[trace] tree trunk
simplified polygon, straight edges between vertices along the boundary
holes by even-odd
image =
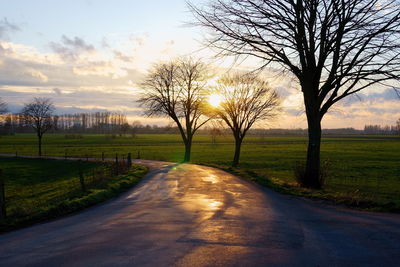
[[[38,135],[38,155],[41,156],[42,156],[42,136],[40,135]]]
[[[304,183],[303,185],[306,187],[319,189],[322,185],[320,179],[320,153],[321,131],[321,125],[319,115],[318,117],[307,114],[308,120],[308,142],[307,159],[305,172]]]
[[[238,137],[235,137],[235,151],[232,165],[233,167],[237,167],[239,165],[239,161],[241,149],[242,140]]]
[[[185,149],[184,162],[189,162],[190,160],[191,154],[192,138],[193,137],[188,137],[188,138],[185,143]]]

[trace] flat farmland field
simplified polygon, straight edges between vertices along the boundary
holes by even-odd
[[[400,209],[400,138],[392,136],[349,136],[323,137],[321,147],[322,162],[327,162],[326,170],[329,174],[323,190],[310,191],[296,187],[293,169],[296,163],[305,160],[307,145],[307,137],[271,136],[248,136],[242,147],[240,167],[236,169],[229,168],[233,156],[234,148],[233,139],[229,136],[218,136],[213,143],[211,136],[203,135],[197,135],[194,140],[192,151],[192,163],[211,165],[220,167],[234,172],[263,184],[273,184],[288,192],[337,201],[366,208],[396,211]],[[47,156],[88,157],[101,158],[102,153],[109,158],[115,157],[117,152],[120,158],[129,153],[135,158],[151,159],[178,162],[183,159],[184,147],[179,135],[171,134],[144,134],[120,136],[116,135],[86,134],[81,135],[45,134],[43,141],[43,152]],[[32,134],[18,134],[14,136],[1,136],[0,141],[0,154],[33,155],[37,154],[36,137]]]

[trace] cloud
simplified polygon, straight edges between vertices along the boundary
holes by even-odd
[[[14,59],[4,58],[0,67],[0,85],[14,85],[18,86],[22,85],[27,86],[40,86],[47,83],[49,81],[49,77],[41,71],[38,67],[39,64],[31,62],[26,62]],[[43,68],[44,70],[47,68]]]
[[[58,96],[61,96],[62,94],[62,93],[61,89],[57,88],[53,88],[54,93]]]
[[[350,96],[346,98],[340,102],[342,106],[350,106],[354,104],[362,102],[367,103],[372,103],[386,101],[399,100],[399,98],[394,88],[386,88],[378,90],[374,90],[370,88],[371,89],[366,89],[363,91],[359,93]]]
[[[38,79],[40,81],[38,82],[46,83],[48,81],[48,77],[41,72],[35,69],[28,69],[28,74],[29,74],[33,77]]]
[[[37,90],[31,88],[21,87],[19,92],[8,88],[0,88],[2,94],[2,98],[8,103],[10,103],[10,107],[11,112],[18,112],[22,107],[23,103],[28,102],[33,97],[43,97],[52,99],[57,109],[56,112],[59,114],[64,113],[87,111],[108,111],[123,112],[127,114],[138,116],[143,114],[142,110],[136,101],[137,97],[133,91],[125,91],[111,90],[107,91],[100,89],[82,87],[77,89],[71,88],[51,88],[43,87]]]
[[[285,113],[292,116],[299,116],[305,113],[304,112],[304,111],[300,109],[289,108],[285,108],[287,109],[284,109],[284,113]]]
[[[4,19],[0,21],[0,39],[6,39],[8,38],[10,33],[20,31],[20,28],[15,24],[11,23],[6,19],[8,18],[2,18]]]
[[[73,68],[73,72],[78,75],[82,75],[86,76],[88,75],[101,76],[110,77],[113,79],[117,79],[125,77],[128,75],[128,71],[122,68],[119,68],[115,66],[112,62],[108,61],[95,61],[91,62],[86,62],[81,64],[74,67]]]
[[[149,38],[149,34],[147,33],[144,34],[139,36],[135,35],[131,35],[129,38],[131,42],[132,41],[134,45],[139,46],[139,47],[144,46],[148,39]]]
[[[63,35],[61,39],[61,43],[52,42],[51,41],[49,45],[52,50],[63,58],[67,60],[75,60],[82,54],[95,52],[95,48],[92,44],[87,44],[83,39],[78,37],[70,38],[64,35]]]
[[[15,43],[10,42],[0,41],[0,54],[3,59],[16,60],[23,62],[33,62],[37,64],[42,64],[57,65],[64,64],[64,61],[60,60],[59,56],[53,53],[44,53],[39,51],[33,47]]]
[[[110,46],[107,38],[105,37],[103,37],[101,43],[101,47],[106,48],[110,48]]]
[[[78,47],[83,47],[76,50],[89,51],[93,51],[88,54],[78,56],[72,61],[64,61],[57,53],[46,53],[40,52],[32,47],[8,42],[0,41],[0,85],[27,86],[41,86],[45,85],[60,88],[66,86],[74,87],[87,86],[111,86],[115,88],[126,87],[129,80],[135,82],[142,78],[142,74],[129,62],[122,61],[111,53],[95,53],[91,46],[82,41],[77,41],[74,39],[69,39],[68,45]],[[78,55],[76,51],[70,53]]]
[[[118,59],[125,62],[132,62],[134,59],[134,57],[129,56],[125,54],[120,51],[114,50],[113,52],[116,59]]]
[[[78,37],[73,38],[75,39],[70,39],[64,35],[62,37],[62,42],[66,45],[74,48],[80,50],[86,51],[90,51],[94,50],[94,46],[92,45],[86,44],[86,42],[82,39]]]

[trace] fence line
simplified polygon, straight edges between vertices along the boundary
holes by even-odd
[[[116,154],[115,161],[104,162],[105,157],[105,153],[103,151],[101,159],[103,163],[99,166],[94,167],[84,171],[84,164],[96,158],[91,158],[86,153],[85,157],[81,157],[78,160],[78,167],[76,175],[71,177],[63,186],[67,186],[68,190],[62,194],[57,194],[52,201],[55,202],[59,202],[65,199],[65,196],[85,193],[92,188],[96,188],[104,186],[116,176],[128,173],[129,170],[132,165],[131,153],[129,153],[125,156]],[[5,182],[3,170],[0,168],[0,220],[7,219],[7,204]],[[29,215],[29,210],[33,209],[32,205],[24,204],[19,209],[28,211],[20,215]],[[43,203],[36,203],[35,207],[39,206]],[[13,194],[14,201],[18,195]],[[68,158],[66,152],[64,158]],[[22,196],[19,197],[20,201]]]

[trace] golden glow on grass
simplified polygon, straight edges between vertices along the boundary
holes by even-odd
[[[220,95],[216,94],[211,94],[208,99],[209,104],[214,107],[218,107],[220,104],[222,100],[222,97]]]

